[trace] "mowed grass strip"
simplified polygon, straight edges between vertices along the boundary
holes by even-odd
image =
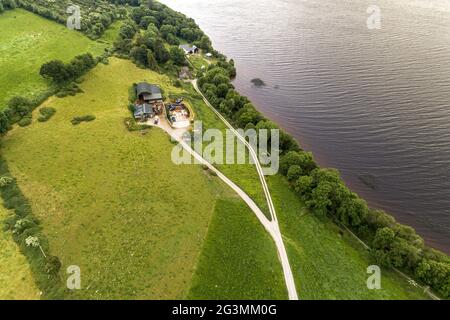
[[[108,44],[108,36],[102,43],[91,40],[79,32],[70,30],[64,26],[22,9],[16,9],[0,13],[0,109],[4,109],[6,102],[14,96],[21,95],[32,98],[47,88],[47,82],[39,76],[39,71],[42,64],[54,59],[59,59],[67,62],[77,55],[90,52],[95,56],[103,53]],[[112,30],[108,35],[116,33]]]
[[[14,241],[11,232],[7,232],[2,230],[0,234],[0,300],[34,300],[40,298],[40,293],[34,282],[33,276],[27,261]],[[3,222],[9,215],[8,210],[4,209],[2,203],[0,203],[0,227],[3,227]]]
[[[195,299],[287,299],[287,295],[282,270],[273,241],[254,215],[242,200],[221,199],[217,202],[207,237],[203,249],[188,298]]]
[[[381,274],[381,290],[368,290],[367,285],[367,278],[372,274],[367,274],[367,267],[374,264],[366,250],[347,233],[340,234],[337,226],[327,219],[319,219],[308,212],[298,198],[290,189],[287,181],[279,175],[268,178],[269,185],[277,212],[278,218],[299,294],[300,299],[427,299],[420,289],[415,288],[393,271],[382,269]]]
[[[89,73],[81,86],[84,92],[74,97],[51,98],[44,105],[58,110],[48,122],[42,123],[36,120],[28,128],[15,128],[3,141],[3,154],[24,193],[30,200],[34,214],[41,222],[53,254],[59,257],[63,264],[61,275],[64,280],[66,266],[77,265],[81,268],[82,290],[69,293],[67,298],[114,299],[119,298],[159,299],[181,298],[186,296],[204,239],[217,196],[223,193],[223,187],[197,165],[175,166],[171,159],[172,146],[167,135],[155,127],[145,135],[127,132],[122,120],[130,115],[127,108],[129,87],[133,82],[146,81],[161,85],[167,93],[179,93],[178,89],[171,87],[167,77],[135,67],[130,61],[111,58],[109,65],[100,65]],[[83,114],[94,114],[97,120],[73,126],[69,120]]]

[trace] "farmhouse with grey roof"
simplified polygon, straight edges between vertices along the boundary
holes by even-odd
[[[137,96],[139,100],[147,102],[147,103],[161,101],[162,99],[162,95],[161,90],[158,86],[150,84],[145,82],[141,82],[136,85],[136,96]]]
[[[153,107],[146,103],[143,103],[145,104],[135,106],[134,117],[136,119],[142,120],[142,121],[149,118],[153,118],[154,116],[154,112]]]
[[[183,44],[185,45],[180,45],[179,48],[184,50],[185,54],[192,54],[197,53],[199,52],[199,48],[198,48],[194,45],[195,46],[191,46],[188,44]]]

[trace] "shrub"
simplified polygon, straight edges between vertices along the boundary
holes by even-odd
[[[296,165],[301,168],[304,175],[308,175],[311,171],[315,169],[317,166],[313,158],[312,153],[308,152],[304,152],[290,151],[285,155],[281,157],[280,162],[280,171],[283,175],[287,175],[288,171],[291,166]]]
[[[15,179],[9,178],[9,183],[0,189],[0,193],[6,208],[13,210],[14,214],[8,217],[5,221],[4,226],[13,232],[13,238],[19,247],[21,251],[26,257],[33,272],[35,281],[43,293],[42,298],[58,299],[62,299],[64,295],[64,288],[59,278],[55,276],[50,278],[47,272],[57,270],[57,264],[55,259],[49,259],[52,264],[52,268],[45,268],[48,261],[41,252],[49,252],[48,242],[42,233],[37,221],[32,215],[31,207],[28,201],[23,194],[17,184]],[[0,174],[4,177],[9,177],[10,175],[6,161],[0,157]],[[37,245],[41,248],[37,249],[28,245]]]
[[[22,127],[24,127],[29,125],[33,122],[32,121],[31,115],[29,116],[23,117],[23,118],[19,120],[18,125]]]
[[[70,96],[74,96],[78,93],[83,93],[83,90],[75,83],[71,83],[61,88],[59,92],[55,95],[59,98],[63,98],[70,95]]]
[[[0,177],[0,186],[1,188],[5,187],[14,181],[14,179],[8,176],[4,176]]]
[[[85,116],[80,116],[74,117],[71,121],[71,122],[73,125],[77,125],[81,123],[82,122],[88,122],[93,121],[97,118],[93,115],[83,115]]]
[[[38,121],[41,122],[45,122],[49,120],[56,112],[56,109],[55,109],[51,107],[44,107],[40,109],[39,110],[40,114],[42,114],[38,117]]]
[[[49,257],[45,266],[46,273],[52,276],[56,276],[58,273],[62,265],[58,257],[54,256],[50,256],[52,257]]]
[[[438,262],[431,260],[424,259],[418,266],[416,270],[416,276],[427,284],[431,286],[437,290],[441,294],[446,298],[450,298],[450,265],[444,263]]]
[[[292,182],[298,180],[299,177],[302,176],[303,171],[301,167],[298,165],[292,165],[289,169],[287,175],[288,180]]]
[[[35,221],[29,218],[24,218],[17,220],[13,228],[13,233],[17,235],[23,234],[22,233],[26,230],[35,227],[36,225]]]

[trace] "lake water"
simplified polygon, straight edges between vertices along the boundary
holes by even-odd
[[[312,151],[320,165],[338,168],[347,184],[373,206],[387,210],[401,222],[412,226],[426,239],[428,244],[450,253],[450,1],[402,0],[257,0],[161,0],[165,4],[192,17],[211,38],[217,49],[236,61],[238,74],[235,84],[239,91],[250,98],[261,112],[278,123],[299,140],[303,148]],[[381,9],[381,30],[367,29],[367,8],[374,3]],[[267,84],[263,87],[254,87],[250,81],[259,77]]]

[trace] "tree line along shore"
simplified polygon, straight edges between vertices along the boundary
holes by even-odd
[[[101,37],[102,33],[116,20],[121,19],[121,26],[112,47],[96,57],[88,53],[79,55],[65,63],[56,59],[42,65],[39,74],[50,82],[49,90],[32,100],[21,96],[13,97],[0,112],[0,134],[6,134],[14,124],[25,126],[31,124],[30,116],[33,110],[49,97],[56,94],[62,97],[78,92],[77,80],[100,63],[107,63],[107,59],[113,55],[133,61],[137,66],[176,78],[179,68],[188,64],[186,57],[178,45],[188,42],[213,55],[215,61],[202,70],[195,70],[199,86],[205,96],[234,126],[246,129],[280,129],[277,124],[264,117],[248,99],[237,92],[231,82],[237,73],[233,62],[213,48],[210,40],[193,20],[155,1],[99,1],[79,0],[81,9],[86,10],[95,4],[98,11],[104,12],[99,21],[95,15],[81,31],[93,39]],[[375,263],[387,268],[397,268],[427,286],[444,298],[450,298],[450,258],[442,252],[428,247],[413,228],[397,223],[392,216],[378,209],[369,208],[366,202],[345,185],[336,169],[320,168],[310,152],[304,151],[292,136],[280,130],[280,174],[286,178],[290,189],[312,214],[320,218],[328,218],[338,226],[347,228],[369,245],[371,258]],[[13,237],[21,244],[27,236],[40,235],[44,252],[50,252],[38,222],[33,215],[15,180],[6,179],[2,184],[1,193],[6,207],[16,210],[16,215],[5,223],[11,229],[20,227]],[[66,23],[59,1],[53,4],[59,8],[46,8],[38,1],[11,0],[0,0],[0,11],[21,7],[59,23]],[[33,254],[37,264],[36,270],[42,270],[40,287],[49,288],[55,285],[50,275],[56,275],[61,264],[57,259],[49,260]],[[8,167],[3,162],[1,175],[8,177]],[[28,252],[29,248],[23,247],[23,251]],[[178,87],[184,84],[174,82]]]

